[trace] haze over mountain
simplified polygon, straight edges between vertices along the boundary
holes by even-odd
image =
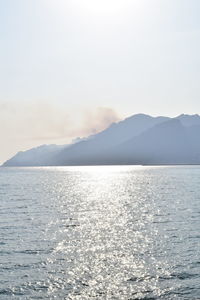
[[[154,117],[143,114],[137,114],[117,123],[114,123],[104,131],[81,140],[73,144],[60,146],[52,145],[45,145],[22,152],[20,152],[12,158],[4,163],[3,166],[54,166],[77,165],[90,165],[113,164],[200,164],[200,141],[199,137],[200,127],[200,115],[187,115],[183,114],[175,118],[163,117]]]

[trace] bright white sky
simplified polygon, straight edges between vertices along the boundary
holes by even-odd
[[[200,0],[194,0],[10,0],[0,0],[0,134],[1,138],[0,163],[18,151],[27,149],[45,143],[59,143],[63,144],[78,136],[84,136],[102,129],[110,123],[124,117],[141,112],[154,115],[166,115],[173,116],[183,113],[200,113],[200,54]]]

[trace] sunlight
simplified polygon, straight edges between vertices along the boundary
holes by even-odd
[[[125,9],[133,9],[133,10],[137,9],[142,6],[142,5],[141,1],[137,0],[100,0],[102,1],[96,0],[87,0],[83,1],[79,0],[70,1],[60,0],[56,2],[56,8],[55,6],[55,2],[51,0],[52,1],[48,1],[48,7],[50,4],[52,8],[62,10],[69,9],[73,7],[76,11],[80,11],[84,14],[93,14],[97,16],[107,14],[111,15],[115,14],[120,13]]]
[[[140,7],[140,1],[138,0],[103,0],[99,1],[95,0],[89,0],[81,2],[81,6],[83,7],[83,10],[87,10],[87,12],[97,14],[95,15],[109,14],[111,15],[123,12],[123,10],[132,9],[134,9]]]
[[[88,9],[88,11],[101,14],[106,12],[111,13],[115,13],[121,10],[121,9],[125,4],[128,1],[114,0],[102,0],[100,1],[88,0],[83,3],[85,3],[84,7]]]

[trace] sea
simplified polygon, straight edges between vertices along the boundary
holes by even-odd
[[[121,300],[142,299],[200,299],[200,166],[82,166],[73,167],[0,168],[0,299],[72,299],[76,300],[93,299],[117,299]]]

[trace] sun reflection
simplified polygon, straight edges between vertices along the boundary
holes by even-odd
[[[199,174],[194,170],[194,181],[188,184],[190,176],[187,169],[172,168],[121,166],[103,167],[75,167],[30,169],[26,170],[20,169],[18,176],[20,192],[23,184],[24,200],[19,198],[17,186],[10,181],[11,190],[10,201],[2,199],[2,204],[6,202],[17,213],[16,223],[22,230],[23,243],[16,243],[17,249],[11,244],[1,246],[4,251],[13,251],[15,262],[12,267],[16,274],[21,274],[18,278],[19,282],[11,291],[17,295],[22,292],[26,295],[31,295],[36,298],[40,296],[63,299],[67,298],[76,300],[93,298],[100,299],[127,299],[158,298],[169,299],[168,295],[175,295],[180,287],[184,288],[185,283],[190,286],[191,278],[198,280],[198,263],[195,267],[198,255],[199,236],[198,232],[199,218],[198,212],[199,202]],[[191,254],[191,243],[187,242],[188,238],[192,242],[195,249],[191,262],[192,268],[184,269],[183,262],[188,266],[188,260]],[[9,212],[10,219],[5,218],[5,238],[7,238],[8,222],[14,217],[11,208]],[[9,235],[19,241],[19,235],[14,232],[12,227]],[[5,177],[5,184],[1,187],[6,191],[9,180]],[[190,192],[196,185],[197,190],[194,194]],[[10,259],[5,264],[10,267]],[[32,177],[27,176],[31,171]],[[16,275],[14,281],[16,283]]]
[[[152,287],[154,283],[151,278],[147,263],[142,257],[147,252],[151,253],[152,249],[150,231],[146,229],[146,225],[152,216],[149,213],[149,204],[145,203],[145,199],[142,200],[139,196],[141,192],[141,184],[146,187],[141,171],[145,169],[140,166],[86,166],[84,167],[73,167],[59,168],[58,170],[72,176],[68,177],[68,181],[63,181],[63,189],[59,192],[64,194],[60,198],[58,206],[61,227],[59,233],[60,241],[55,248],[53,256],[57,257],[57,253],[70,263],[70,272],[65,275],[69,278],[68,284],[73,284],[74,289],[70,294],[71,299],[86,299],[89,297],[96,297],[99,293],[108,299],[112,299],[112,295],[113,291],[119,291],[115,294],[122,299],[124,295]],[[66,200],[65,193],[66,189],[68,195]],[[75,185],[69,184],[71,179]],[[118,286],[122,286],[121,291],[118,290]],[[133,194],[133,181],[135,185]],[[81,297],[77,296],[81,292]],[[154,238],[156,233],[154,230]]]

